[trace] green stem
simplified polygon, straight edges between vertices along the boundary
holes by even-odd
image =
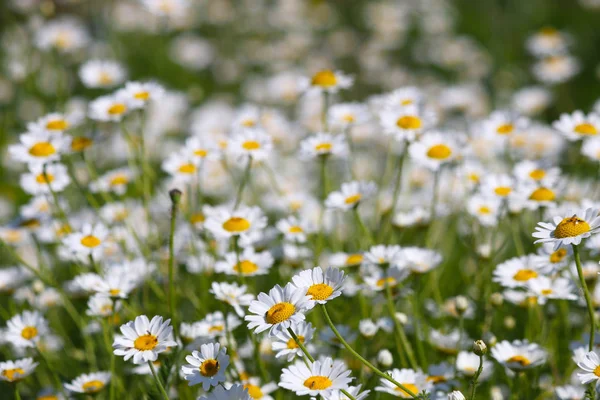
[[[479,364],[478,369],[472,380],[471,385],[471,393],[469,399],[470,400],[474,400],[475,398],[476,387],[478,382],[478,379],[482,372],[483,368],[483,355],[479,355]]]
[[[355,217],[355,219],[360,228],[363,232],[368,240],[368,242],[369,246],[375,243],[375,240],[371,232],[366,226],[362,220],[362,219],[358,210],[357,206],[353,208],[353,213]]]
[[[403,328],[400,323],[396,317],[395,312],[396,312],[392,296],[392,291],[390,285],[386,284],[385,287],[386,302],[387,304],[388,312],[394,324],[395,337],[397,350],[401,357],[403,353],[407,356],[411,367],[416,369],[417,365],[415,358],[414,353],[407,339]]]
[[[580,257],[579,250],[577,245],[572,244],[572,247],[580,283],[584,292],[584,294],[588,310],[590,321],[589,351],[592,351],[594,346],[595,326],[595,319],[594,308],[586,282],[583,274]]]
[[[238,207],[240,205],[244,189],[250,176],[250,172],[252,164],[252,158],[253,157],[249,156],[247,164],[245,168],[244,173],[237,192],[236,199],[234,206],[235,211]]]
[[[55,383],[55,388],[60,391],[66,397],[65,389],[64,388],[61,382],[60,378],[56,372],[56,369],[52,368],[52,367],[48,360],[39,347],[36,347],[37,352],[40,357],[50,373]]]
[[[160,391],[164,399],[165,400],[169,400],[169,397],[163,385],[160,381],[159,377],[158,377],[156,372],[154,366],[151,361],[148,361],[148,364],[151,370],[151,371],[156,383],[156,385]]]
[[[176,301],[176,296],[174,284],[174,265],[175,261],[174,248],[174,236],[179,203],[181,196],[181,192],[175,189],[169,192],[172,204],[171,211],[170,231],[169,236],[169,262],[168,266],[169,286],[169,306],[172,322],[174,336],[177,337],[178,326],[177,324],[175,311]]]
[[[114,381],[115,373],[115,357],[110,340],[110,326],[108,320],[102,320],[103,324],[104,338],[106,349],[110,357],[110,367],[111,377],[114,378],[110,380],[109,395],[109,400],[115,400],[115,388],[116,386]],[[111,314],[111,319],[114,314],[114,310],[116,306],[113,302],[113,314]]]
[[[15,385],[15,399],[17,400],[21,400],[21,398],[19,390],[19,385],[18,381]]]
[[[392,214],[394,213],[399,195],[401,193],[402,183],[403,169],[404,161],[407,150],[408,145],[405,141],[404,148],[401,154],[398,159],[398,170],[394,187],[392,205]]]
[[[355,351],[345,340],[338,331],[331,319],[324,304],[320,304],[319,307],[320,307],[327,322],[329,326],[335,335],[346,349],[356,358],[362,363],[373,371],[377,375],[381,378],[385,379],[392,383],[413,398],[417,398],[417,395],[405,386],[394,379],[389,375],[381,371],[368,361]]]

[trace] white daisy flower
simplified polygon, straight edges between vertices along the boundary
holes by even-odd
[[[90,119],[105,122],[120,122],[123,118],[131,109],[128,98],[122,93],[115,93],[117,94],[102,96],[97,98],[89,103],[89,108],[88,115]]]
[[[229,357],[226,353],[226,349],[221,347],[219,343],[204,344],[200,347],[200,351],[193,351],[191,355],[186,356],[187,364],[181,367],[185,380],[189,381],[189,386],[202,384],[203,390],[207,391],[213,386],[218,385],[226,380],[225,371],[229,364]]]
[[[497,226],[501,211],[501,201],[498,197],[474,195],[468,199],[467,206],[467,210],[469,214],[475,217],[482,226]]]
[[[570,114],[561,114],[559,120],[553,123],[553,127],[565,136],[565,138],[571,141],[575,141],[600,134],[600,116],[595,113],[591,113],[586,116],[582,111],[577,110]]]
[[[505,138],[510,135],[515,134],[523,130],[528,126],[529,122],[527,119],[513,113],[501,111],[494,111],[487,119],[483,121],[482,129],[484,134],[493,138]]]
[[[401,255],[401,247],[397,245],[376,245],[371,247],[364,255],[367,262],[377,265],[390,265],[395,264],[398,259]]]
[[[600,161],[600,137],[591,137],[593,138],[588,138],[584,140],[581,148],[581,153],[585,156],[591,160],[596,162]]]
[[[273,339],[271,343],[272,351],[276,353],[275,358],[285,357],[289,363],[297,357],[302,358],[304,355],[301,348],[300,348],[295,340],[287,330],[282,330],[273,334]],[[308,323],[303,321],[291,325],[292,330],[298,338],[301,343],[310,351],[312,347],[312,343],[311,343],[315,330],[311,323]]]
[[[172,339],[172,328],[170,325],[170,319],[163,322],[163,318],[160,316],[153,317],[151,322],[146,315],[136,316],[135,320],[120,326],[122,337],[115,337],[113,345],[115,355],[124,356],[124,360],[126,361],[133,357],[133,364],[139,364],[150,361],[156,361],[159,353],[166,351],[168,347],[177,346],[177,342]]]
[[[107,172],[101,176],[95,181],[90,183],[90,190],[93,192],[112,192],[120,196],[124,195],[126,193],[128,185],[133,181],[137,174],[128,167],[123,167]]]
[[[328,111],[329,126],[333,129],[346,129],[352,126],[360,125],[368,121],[370,115],[367,106],[361,103],[339,103],[331,106]]]
[[[155,102],[161,98],[165,91],[162,86],[154,82],[130,82],[132,81],[126,83],[125,87],[116,93],[123,94],[123,98],[127,99],[127,103],[131,109],[141,109],[151,102]]]
[[[516,164],[514,168],[514,176],[520,181],[526,183],[532,183],[543,186],[551,186],[556,183],[560,176],[560,169],[556,167],[545,168],[540,162],[525,160]]]
[[[101,371],[80,375],[69,383],[65,383],[64,387],[71,392],[92,395],[98,393],[107,386],[111,379],[111,374],[108,372]]]
[[[8,146],[8,150],[10,157],[19,162],[34,164],[43,164],[58,160],[61,154],[68,148],[70,139],[59,131],[52,131],[44,130],[24,133],[19,136],[20,143]]]
[[[7,321],[7,328],[3,335],[5,341],[19,348],[36,347],[43,336],[49,334],[48,321],[37,311],[28,311],[26,310]]]
[[[566,51],[570,41],[568,35],[552,27],[545,27],[528,38],[526,42],[526,46],[529,52],[535,56],[540,57],[558,54],[562,54]]]
[[[505,340],[495,345],[491,350],[491,356],[495,359],[502,365],[514,371],[521,371],[534,368],[546,362],[548,354],[542,347],[534,343],[530,343],[526,340],[521,341],[517,340],[510,342]]]
[[[67,169],[64,165],[55,163],[44,166],[41,164],[30,164],[30,172],[22,174],[20,178],[20,184],[24,191],[33,195],[50,194],[52,191],[56,193],[62,192],[71,182]]]
[[[545,276],[541,276],[527,281],[526,287],[530,292],[536,296],[538,304],[545,304],[548,299],[571,300],[576,300],[579,298],[575,291],[576,289],[570,280],[565,278],[557,278],[553,280],[550,278]]]
[[[476,373],[478,369],[480,359],[477,355],[470,351],[462,351],[458,353],[456,360],[456,368],[457,372],[464,376],[468,378],[472,378]],[[482,372],[479,377],[480,381],[485,381],[492,375],[494,368],[494,364],[490,361],[484,358]]]
[[[307,365],[299,360],[288,368],[284,368],[280,379],[279,386],[294,392],[298,396],[310,395],[315,396],[321,395],[327,399],[335,389],[346,389],[351,381],[350,372],[342,361],[336,360],[328,357],[320,361],[318,360]]]
[[[247,391],[249,395],[252,400],[274,400],[270,394],[278,389],[278,385],[274,382],[270,382],[262,385],[258,378],[250,378],[244,383],[243,388]]]
[[[569,256],[572,252],[571,247],[562,247],[554,251],[554,247],[552,243],[545,243],[540,247],[538,249],[536,255],[531,255],[533,264],[539,267],[545,274],[552,274],[560,270],[569,264]]]
[[[327,156],[331,155],[335,157],[342,158],[346,157],[349,151],[348,145],[345,139],[344,135],[332,135],[328,133],[320,132],[312,136],[305,139],[300,142],[300,156],[304,159],[313,159],[322,156]]]
[[[228,389],[222,386],[218,386],[213,389],[210,393],[199,398],[198,400],[253,400],[250,396],[247,390],[242,385],[238,384],[234,384]]]
[[[34,41],[36,46],[40,49],[46,51],[55,49],[62,53],[71,53],[85,48],[90,43],[90,38],[88,33],[80,20],[69,17],[62,17],[48,21],[37,30]]]
[[[11,360],[0,362],[0,380],[8,382],[17,382],[25,378],[33,373],[38,364],[39,363],[34,362],[32,358],[26,358],[13,361]]]
[[[348,75],[345,74],[341,71],[335,71],[326,69],[316,72],[311,78],[301,78],[301,86],[305,88],[305,90],[309,89],[321,92],[334,93],[338,92],[341,89],[346,89],[352,86],[354,79]]]
[[[87,223],[83,225],[80,231],[70,234],[64,239],[64,243],[72,252],[85,257],[91,256],[95,260],[99,260],[104,253],[104,249],[107,245],[107,241],[109,234],[109,230],[102,224],[96,224],[94,225]]]
[[[241,325],[241,321],[233,314],[229,314],[225,317],[221,311],[217,311],[206,315],[203,320],[199,321],[197,324],[197,331],[199,336],[212,339],[220,336],[224,336],[227,331],[231,332]]]
[[[194,157],[200,162],[207,160],[217,160],[221,159],[222,154],[222,150],[215,141],[208,138],[194,136],[188,138],[185,143],[184,147],[187,151],[191,152]]]
[[[444,133],[433,131],[424,134],[416,141],[410,144],[408,150],[411,157],[417,164],[425,167],[431,170],[436,171],[444,165],[451,162],[459,156],[459,148],[456,142],[451,138],[449,133]]]
[[[55,132],[62,132],[72,127],[76,122],[75,118],[66,115],[61,113],[53,113],[47,114],[37,119],[35,122],[29,123],[27,125],[28,130],[32,132],[46,131]]]
[[[250,207],[242,205],[235,210],[231,210],[225,207],[213,207],[209,215],[207,212],[207,218],[204,225],[215,237],[225,239],[236,236],[239,236],[242,241],[248,244],[260,239],[262,235],[262,230],[267,226],[267,219],[259,207]],[[245,244],[241,243],[242,247]]]
[[[421,106],[424,100],[424,95],[421,89],[413,86],[408,86],[406,87],[399,88],[391,92],[385,96],[384,105],[387,108],[393,109],[398,108],[410,106]]]
[[[507,198],[514,194],[516,187],[516,183],[513,178],[508,175],[504,174],[491,174],[483,177],[481,184],[480,191],[482,195],[489,196],[495,196],[501,199]]]
[[[381,291],[386,289],[386,286],[393,288],[407,278],[411,271],[407,268],[402,268],[395,265],[384,270],[379,268],[373,271],[368,275],[363,278],[366,286],[373,291]]]
[[[226,254],[224,260],[218,261],[215,265],[215,271],[229,275],[240,276],[249,276],[264,275],[268,273],[274,262],[274,258],[268,250],[257,252],[251,247],[245,247],[239,256],[239,264],[238,261],[238,257],[235,252],[230,252]]]
[[[79,76],[83,84],[88,88],[109,88],[114,87],[124,82],[126,75],[126,71],[120,63],[110,60],[89,60],[80,67]]]
[[[246,315],[245,320],[248,321],[248,329],[255,330],[255,334],[268,330],[271,334],[290,327],[292,323],[297,323],[305,319],[304,313],[315,305],[306,294],[304,289],[300,289],[289,283],[283,288],[278,285],[271,289],[268,294],[262,292],[258,295],[257,300],[252,301],[249,308],[249,312],[255,315]]]
[[[533,255],[527,255],[525,256],[512,258],[496,266],[493,273],[493,281],[500,283],[503,287],[510,288],[525,287],[528,281],[537,278],[542,275],[540,268],[536,262]]]
[[[407,268],[414,274],[421,274],[426,273],[438,267],[443,259],[442,255],[436,251],[417,247],[403,247],[400,259],[403,260],[402,267]]]
[[[563,54],[561,55],[548,56],[542,59],[532,66],[532,73],[537,80],[544,83],[552,85],[562,83],[568,81],[578,73],[581,68],[579,60],[572,56],[567,54]]]
[[[552,103],[553,97],[550,90],[541,86],[530,86],[522,88],[515,92],[512,98],[512,106],[517,112],[530,117],[540,115]]]
[[[326,207],[329,208],[344,211],[350,210],[356,207],[363,201],[373,196],[377,190],[377,185],[373,182],[351,181],[352,182],[342,183],[340,190],[330,193],[327,197],[325,203]]]
[[[282,219],[277,222],[276,227],[284,236],[285,240],[296,243],[305,243],[307,240],[307,235],[314,231],[314,227],[311,221],[307,220],[301,219],[295,216],[289,216],[289,217]]]
[[[238,316],[243,317],[245,314],[241,306],[248,307],[253,299],[254,301],[254,295],[247,292],[247,286],[245,285],[240,286],[236,283],[218,282],[212,282],[209,292],[214,295],[216,299],[225,302],[233,307]]]
[[[336,268],[329,267],[324,271],[320,266],[315,268],[303,271],[292,277],[292,282],[297,288],[306,290],[306,295],[310,296],[311,300],[319,304],[325,304],[329,301],[341,295],[345,280],[345,275],[343,271]]]
[[[192,153],[185,150],[180,150],[169,155],[162,163],[162,169],[178,181],[181,182],[186,183],[194,181],[198,178],[200,161],[202,161]]]
[[[554,217],[552,223],[539,222],[535,232],[531,235],[537,239],[534,243],[554,243],[554,250],[558,250],[561,246],[575,245],[579,245],[581,241],[600,231],[600,217],[597,209],[589,208],[586,210],[581,210],[573,212],[568,212],[564,217],[558,216]]]
[[[421,372],[410,369],[400,369],[394,368],[393,370],[385,372],[389,375],[397,382],[401,384],[414,395],[417,395],[423,391],[428,392],[433,388],[433,385],[427,381],[427,375]],[[380,378],[380,386],[375,387],[375,391],[388,393],[396,397],[405,398],[412,398],[413,396],[406,391],[400,388],[386,379]]]
[[[267,159],[273,148],[272,140],[262,128],[246,128],[241,130],[230,139],[226,151],[239,160],[246,161],[249,157],[257,161],[262,161]]]
[[[381,124],[386,134],[391,135],[398,141],[406,141],[411,142],[415,140],[424,132],[432,128],[436,122],[436,118],[434,114],[426,110],[423,110],[413,105],[392,109],[384,109],[380,114]]]
[[[103,294],[97,293],[88,299],[86,314],[90,316],[103,317],[103,318],[112,317],[121,307],[121,303],[113,301],[111,298]]]
[[[330,256],[328,260],[328,264],[335,267],[339,268],[360,266],[364,261],[364,255],[361,253],[352,253],[338,252],[340,253],[335,253]]]

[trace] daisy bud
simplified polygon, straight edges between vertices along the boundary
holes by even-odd
[[[462,296],[457,296],[455,300],[455,303],[456,311],[461,315],[465,313],[468,307],[468,300],[466,297]]]
[[[487,352],[487,347],[483,340],[477,340],[476,342],[475,340],[473,347],[473,351],[476,355],[481,356],[485,355]]]
[[[372,338],[377,332],[378,331],[378,327],[373,321],[369,319],[364,319],[366,320],[361,320],[359,323],[359,330],[362,335],[367,338]]]
[[[408,321],[408,317],[403,313],[398,312],[396,313],[395,314],[395,318],[403,325],[405,325]]]
[[[181,198],[182,194],[182,192],[178,189],[173,189],[169,191],[169,195],[171,200],[173,204],[178,204]]]
[[[448,400],[466,400],[465,396],[459,391],[454,391],[448,394]]]
[[[506,316],[504,320],[504,325],[507,329],[511,329],[511,330],[515,327],[516,323],[515,319],[513,317],[509,316]]]
[[[494,292],[490,297],[490,300],[492,305],[498,307],[502,305],[504,299],[502,293],[498,292]]]
[[[42,282],[39,280],[35,280],[33,283],[32,287],[35,292],[37,293],[41,293],[44,289],[45,288],[43,282]]]
[[[393,357],[390,351],[386,349],[384,349],[379,352],[377,356],[377,360],[378,364],[384,367],[390,367],[393,363]]]

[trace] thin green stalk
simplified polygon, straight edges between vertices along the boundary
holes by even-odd
[[[176,305],[176,294],[174,284],[174,264],[175,260],[174,249],[174,236],[179,204],[181,197],[181,191],[174,189],[169,192],[169,194],[172,202],[169,241],[169,262],[168,266],[169,288],[169,306],[174,334],[175,337],[177,337],[178,328],[175,311]]]
[[[165,400],[169,400],[169,397],[163,385],[160,381],[159,377],[158,377],[156,372],[154,366],[151,361],[148,361],[148,364],[151,370],[153,376],[155,380],[156,384],[164,399]]]
[[[48,360],[39,347],[36,347],[36,350],[41,359],[46,366],[52,377],[54,381],[56,390],[59,390],[66,397],[65,389],[64,388],[61,382],[60,378],[56,372],[56,371],[51,365]]]
[[[578,274],[580,283],[583,289],[588,311],[590,322],[589,351],[592,351],[594,346],[595,326],[595,321],[594,306],[583,274],[580,257],[579,250],[577,245],[572,244],[573,252]]]
[[[475,398],[476,387],[478,382],[478,379],[482,372],[483,368],[483,355],[479,355],[479,364],[478,369],[471,382],[471,393],[469,399],[470,400],[474,400]]]
[[[240,204],[242,199],[244,189],[250,176],[250,174],[252,163],[252,157],[250,156],[249,155],[247,164],[245,168],[243,176],[238,189],[234,206],[234,210],[236,210]]]
[[[21,400],[21,396],[19,390],[19,385],[18,381],[15,385],[15,399],[17,400]]]
[[[108,320],[102,320],[105,345],[110,358],[110,372],[113,379],[110,380],[109,395],[109,400],[115,400],[115,390],[116,386],[114,381],[115,373],[115,357],[112,346],[110,340],[110,326]],[[114,314],[114,310],[116,306],[113,302],[113,312],[111,315],[111,319]]]
[[[368,361],[355,351],[346,341],[341,335],[333,323],[330,317],[324,304],[320,304],[319,307],[320,307],[327,322],[329,326],[332,330],[335,335],[346,349],[356,358],[366,366],[372,370],[375,374],[384,379],[392,383],[413,398],[417,398],[417,395],[405,386],[394,379],[389,375],[381,371]]]
[[[365,236],[368,240],[368,242],[369,246],[374,244],[375,240],[371,232],[366,226],[362,220],[357,206],[352,209],[355,219],[358,225],[365,235]]]
[[[398,199],[399,195],[401,192],[402,185],[403,169],[407,146],[409,145],[405,142],[404,144],[404,148],[401,154],[398,159],[398,169],[395,183],[394,188],[392,200],[392,214],[394,213]]]
[[[405,334],[404,330],[400,323],[396,317],[395,312],[396,312],[392,296],[392,291],[390,285],[386,284],[385,287],[386,302],[387,304],[388,312],[394,324],[395,337],[397,350],[400,356],[402,356],[402,354],[406,354],[411,368],[416,368],[417,366],[416,360],[412,349]]]

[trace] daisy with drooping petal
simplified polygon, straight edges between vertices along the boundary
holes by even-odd
[[[37,311],[28,311],[26,310],[7,321],[7,328],[4,334],[4,339],[15,346],[20,347],[35,347],[44,335],[48,334],[49,330],[47,320]]]
[[[239,253],[239,264],[238,261],[238,255],[234,252],[230,252],[225,255],[225,259],[216,263],[215,266],[215,271],[229,275],[240,276],[252,276],[268,274],[269,270],[274,263],[274,259],[270,252],[267,250],[260,252],[256,252],[253,247],[246,247],[240,255]]]
[[[281,330],[275,334],[271,343],[273,352],[276,352],[275,358],[285,357],[289,363],[297,357],[302,358],[304,355],[301,348],[300,348],[295,340],[287,330]],[[291,328],[302,344],[310,350],[313,347],[311,343],[315,330],[311,323],[303,321],[301,322],[292,324]]]
[[[424,134],[416,141],[410,144],[408,150],[411,157],[416,163],[425,167],[431,170],[436,171],[444,165],[454,160],[459,154],[459,149],[456,143],[451,137],[449,133],[444,133],[433,131]]]
[[[166,351],[168,347],[177,346],[177,342],[171,339],[172,327],[170,324],[170,318],[163,322],[162,316],[154,316],[151,321],[144,315],[136,317],[134,321],[130,321],[120,327],[123,337],[115,337],[113,345],[115,355],[124,356],[124,360],[126,361],[133,357],[133,364],[140,364],[149,361],[156,361],[159,353]]]
[[[227,152],[238,159],[244,161],[246,161],[249,157],[257,161],[261,161],[267,159],[273,147],[272,140],[270,136],[261,128],[246,128],[241,130],[230,139],[227,148]]]
[[[89,60],[80,67],[79,76],[84,85],[89,88],[109,88],[120,84],[125,80],[126,72],[122,65],[117,62],[109,60]]]
[[[330,93],[335,93],[342,89],[350,88],[355,80],[341,71],[325,69],[317,72],[309,78],[303,78],[301,85],[307,89],[315,90]]]
[[[320,266],[315,268],[301,272],[292,277],[292,282],[297,288],[306,290],[306,295],[310,296],[311,300],[319,304],[325,304],[329,301],[341,295],[345,280],[345,275],[343,271],[336,268],[329,267],[324,271]]]
[[[552,223],[539,222],[535,232],[531,235],[537,239],[534,243],[553,243],[555,251],[564,246],[573,245],[579,245],[581,241],[600,231],[600,218],[598,210],[593,208],[569,212],[563,216],[555,216]]]
[[[344,211],[347,211],[356,207],[363,201],[373,196],[377,189],[376,183],[372,182],[350,181],[352,182],[342,183],[340,191],[335,191],[329,194],[325,202],[326,207],[333,209]]]
[[[573,141],[579,140],[600,134],[600,116],[595,113],[591,113],[586,116],[582,111],[578,110],[570,114],[561,114],[559,120],[553,123],[553,127],[565,136],[568,140]]]
[[[239,317],[244,316],[244,312],[241,306],[249,306],[251,302],[254,298],[254,294],[247,293],[247,289],[246,285],[239,286],[237,283],[218,282],[212,282],[210,291],[209,292],[214,295],[216,299],[224,302],[232,306]]]
[[[399,369],[395,368],[392,370],[387,372],[395,381],[400,383],[414,395],[417,395],[423,391],[428,392],[432,389],[433,385],[427,379],[427,375],[426,375],[420,371],[416,371],[411,369]],[[412,398],[413,396],[404,390],[387,380],[380,378],[381,385],[376,387],[375,390],[381,392],[388,393],[396,397],[405,398]]]
[[[201,384],[204,391],[209,390],[212,386],[216,386],[225,381],[225,371],[229,364],[229,357],[226,353],[226,349],[221,347],[219,343],[204,344],[200,347],[200,351],[193,351],[191,355],[186,356],[187,364],[181,367],[185,380],[189,381],[189,386]]]
[[[34,372],[35,368],[37,367],[38,363],[34,362],[32,358],[26,358],[13,361],[12,360],[0,362],[0,380],[8,382],[17,382],[25,378]]]
[[[495,345],[491,350],[492,357],[498,361],[502,365],[514,371],[521,371],[534,368],[546,362],[548,354],[542,347],[537,344],[528,342],[526,339],[522,341],[518,340],[511,342],[505,340]]]
[[[600,376],[600,358],[595,351],[591,351],[586,353],[583,357],[577,364],[584,372],[576,374],[580,380],[582,384],[587,384],[591,382],[594,382],[596,386],[599,384]]]
[[[320,132],[312,136],[305,139],[300,142],[300,156],[305,159],[311,159],[323,156],[327,156],[331,155],[335,157],[343,158],[348,154],[349,148],[344,136],[345,135],[332,135],[328,133]]]
[[[279,386],[294,392],[298,396],[308,395],[312,396],[316,396],[320,395],[326,398],[336,389],[346,389],[351,381],[350,372],[342,361],[337,360],[327,357],[322,360],[318,360],[307,365],[299,360],[288,368],[284,368],[280,379]]]
[[[544,243],[538,250],[536,255],[532,255],[532,260],[535,266],[536,264],[545,274],[552,274],[567,266],[569,262],[569,256],[572,252],[571,247],[562,247],[555,251],[552,243]]]
[[[11,145],[7,148],[11,157],[17,161],[32,164],[43,164],[58,160],[60,156],[68,147],[70,139],[59,131],[40,130],[40,131],[27,132],[20,135],[19,138],[20,143]]]
[[[54,163],[45,166],[41,164],[30,164],[30,172],[21,175],[20,182],[21,187],[28,193],[33,195],[48,194],[52,192],[57,193],[62,192],[71,182],[67,169],[63,164]]]
[[[250,243],[260,239],[262,230],[267,226],[267,219],[259,207],[250,207],[242,205],[235,210],[231,210],[225,207],[216,207],[212,208],[210,214],[207,213],[207,218],[204,227],[218,238],[224,239],[236,236],[240,236],[242,240],[246,240]]]
[[[104,389],[111,379],[111,374],[108,372],[101,371],[87,374],[82,374],[69,383],[65,383],[64,387],[71,392],[92,395],[97,393]]]
[[[258,295],[257,300],[252,301],[248,312],[255,315],[246,315],[245,320],[248,321],[248,329],[253,330],[255,334],[268,330],[273,333],[290,327],[292,323],[298,323],[305,319],[304,312],[312,308],[314,304],[306,294],[305,289],[300,289],[290,283],[283,288],[278,285],[271,289],[268,294],[262,292]]]
[[[208,394],[199,398],[198,400],[253,400],[250,396],[247,389],[243,386],[239,384],[234,384],[228,389],[222,386],[218,386]]]

